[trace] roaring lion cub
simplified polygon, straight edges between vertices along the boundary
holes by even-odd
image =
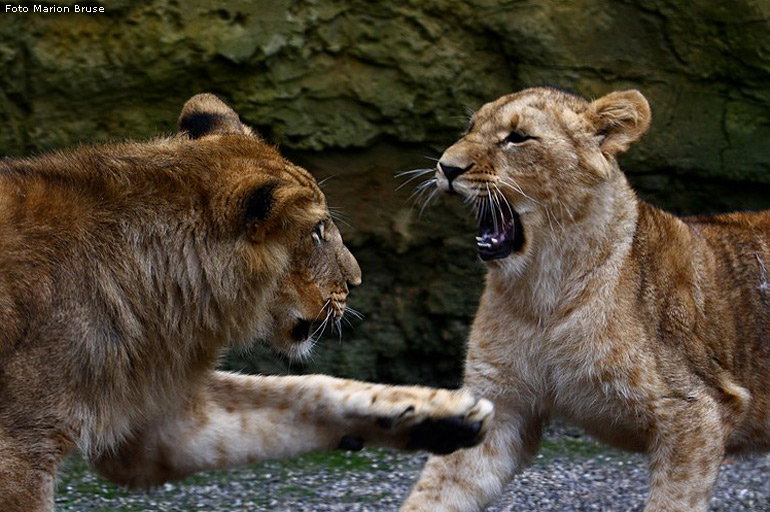
[[[651,116],[647,100],[637,91],[615,92],[591,102],[557,90],[536,88],[505,96],[482,107],[472,118],[467,134],[443,153],[434,176],[439,188],[462,195],[478,211],[478,252],[488,269],[486,284],[470,336],[465,375],[465,388],[494,401],[497,416],[481,446],[443,458],[431,458],[402,511],[479,511],[500,494],[506,482],[529,462],[538,449],[544,424],[556,414],[579,424],[594,436],[614,446],[648,454],[651,486],[646,512],[706,511],[721,459],[726,455],[767,449],[770,445],[770,293],[770,212],[678,218],[638,200],[615,159],[647,130]]]
[[[299,356],[310,349],[320,322],[342,319],[349,287],[361,283],[360,270],[330,217],[324,197],[311,175],[286,160],[239,121],[237,114],[212,95],[197,95],[186,104],[180,118],[180,135],[144,142],[86,147],[36,158],[0,161],[0,512],[52,511],[57,466],[77,445],[106,477],[133,486],[153,485],[197,471],[336,447],[359,449],[364,443],[445,453],[479,442],[491,417],[491,404],[465,392],[386,386],[318,376],[256,377],[213,371],[222,347],[261,336],[285,352]]]

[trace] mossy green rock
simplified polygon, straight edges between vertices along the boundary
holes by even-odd
[[[341,343],[326,342],[310,369],[384,380],[457,383],[461,369],[462,346],[482,284],[483,268],[475,259],[471,223],[459,202],[441,200],[419,217],[420,206],[410,207],[409,190],[395,191],[394,172],[433,165],[419,155],[434,157],[464,129],[468,111],[504,93],[535,85],[555,85],[590,97],[625,88],[638,88],[649,98],[654,115],[651,131],[621,162],[644,197],[680,212],[768,206],[770,199],[770,9],[769,1],[591,0],[411,0],[398,2],[253,0],[230,2],[161,0],[142,2],[119,1],[95,2],[105,7],[106,14],[4,14],[0,26],[0,92],[0,153],[15,157],[78,143],[117,138],[141,138],[172,131],[182,103],[194,93],[210,90],[229,102],[248,122],[319,176],[337,175],[325,186],[333,205],[342,206],[352,227],[341,226],[364,269],[364,286],[352,293],[351,304],[366,316]],[[261,352],[257,357],[231,359],[235,365],[265,360]],[[286,370],[283,361],[256,367]]]

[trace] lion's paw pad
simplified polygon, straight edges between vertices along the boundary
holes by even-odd
[[[493,405],[489,401],[481,399],[464,415],[451,416],[440,418],[428,418],[411,427],[407,444],[407,449],[414,450],[425,450],[437,454],[449,454],[459,449],[471,447],[480,443],[489,427],[493,414]]]

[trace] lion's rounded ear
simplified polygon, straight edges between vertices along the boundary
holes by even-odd
[[[266,221],[270,215],[275,203],[275,191],[278,185],[276,182],[269,182],[259,186],[251,191],[245,202],[244,209],[244,216],[247,223],[251,223],[255,221],[260,222]]]
[[[594,125],[595,133],[603,138],[600,144],[602,152],[606,155],[611,156],[624,151],[647,131],[651,120],[651,110],[645,97],[638,90],[630,90],[626,91],[613,92],[594,101],[589,105],[588,114]]]
[[[193,96],[185,103],[178,121],[180,131],[185,132],[193,139],[197,139],[207,135],[224,134],[235,134],[252,135],[252,130],[240,121],[238,114],[216,96],[208,93],[204,93]]]
[[[263,241],[273,223],[271,219],[275,217],[280,212],[276,212],[277,198],[276,199],[277,190],[279,185],[277,181],[270,181],[257,185],[249,190],[244,194],[239,215],[240,215],[250,237],[254,241],[259,242]]]

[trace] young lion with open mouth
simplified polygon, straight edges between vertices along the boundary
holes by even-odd
[[[261,336],[286,353],[302,356],[311,348],[319,320],[334,322],[343,318],[349,288],[361,282],[360,270],[331,219],[324,196],[309,173],[287,161],[240,122],[236,113],[212,95],[197,95],[186,103],[179,121],[182,134],[147,142],[101,145],[25,159],[0,161],[0,512],[51,512],[57,466],[77,445],[107,478],[133,486],[148,486],[203,470],[333,448],[359,449],[368,444],[445,453],[475,444],[482,438],[492,414],[491,404],[466,392],[378,385],[323,376],[257,377],[214,371],[222,347]]]
[[[621,448],[644,452],[649,456],[650,491],[646,512],[706,511],[720,462],[725,455],[767,449],[770,445],[770,293],[767,270],[770,259],[770,212],[678,218],[637,199],[615,158],[648,129],[651,116],[647,100],[637,91],[615,92],[591,102],[555,89],[536,88],[505,96],[482,107],[472,118],[467,134],[443,153],[434,176],[439,189],[459,194],[475,206],[478,216],[478,253],[487,266],[486,285],[470,335],[465,372],[465,388],[494,401],[497,415],[482,445],[444,458],[431,458],[402,511],[481,511],[536,454],[545,422],[557,415],[577,423],[599,439]]]

